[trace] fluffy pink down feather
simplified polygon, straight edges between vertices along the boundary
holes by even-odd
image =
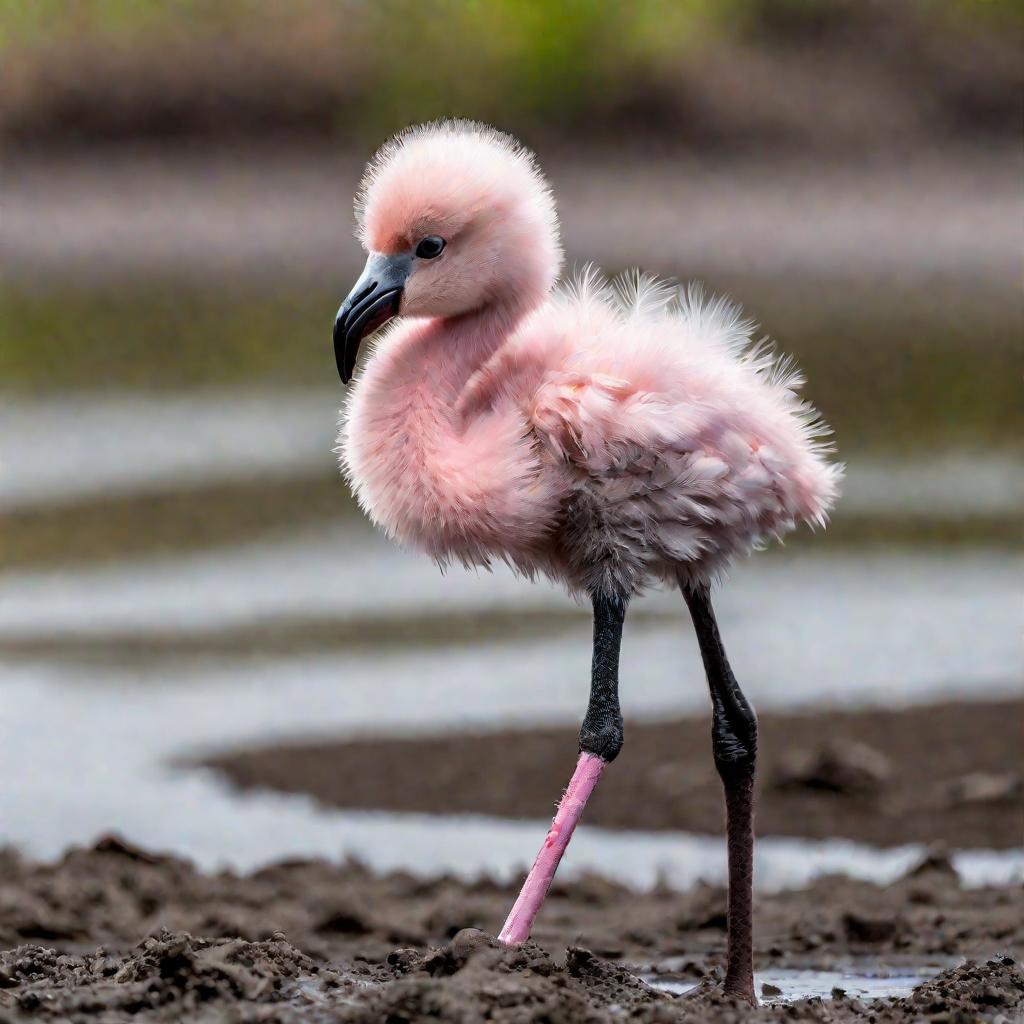
[[[388,534],[437,558],[484,567],[498,557],[525,574],[546,573],[576,592],[628,596],[659,580],[705,580],[719,575],[730,560],[785,534],[801,521],[824,526],[843,470],[829,459],[828,429],[798,393],[802,379],[791,363],[754,338],[755,327],[733,304],[635,274],[611,285],[590,268],[569,285],[555,286],[562,260],[553,200],[532,156],[510,138],[478,124],[443,122],[405,132],[381,151],[366,173],[358,205],[362,241],[370,252],[399,252],[425,234],[440,234],[448,243],[441,258],[414,268],[406,287],[399,318],[382,333],[345,410],[339,439],[342,464],[364,509]]]

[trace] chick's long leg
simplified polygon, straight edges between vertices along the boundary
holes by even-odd
[[[712,747],[715,766],[723,784],[726,807],[728,874],[727,933],[727,969],[723,990],[755,1004],[752,940],[753,818],[753,794],[758,736],[756,715],[741,690],[729,664],[720,635],[706,584],[683,585],[682,590],[694,624],[709,686],[712,705]]]
[[[596,595],[593,599],[594,621],[591,687],[588,708],[580,731],[579,756],[574,773],[560,802],[549,831],[499,936],[500,941],[513,945],[522,944],[529,936],[535,919],[586,804],[606,766],[618,755],[623,743],[623,725],[618,698],[618,676],[619,654],[626,605],[623,600]]]

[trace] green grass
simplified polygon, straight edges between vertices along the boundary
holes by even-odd
[[[156,2],[152,0],[42,0],[29,3],[0,1],[0,54],[5,50],[43,98],[25,114],[15,97],[13,121],[44,122],[53,115],[49,100],[69,91],[65,66],[80,60],[84,74],[97,52],[117,56],[98,70],[111,102],[93,101],[90,117],[101,123],[109,116],[117,120],[135,101],[130,88],[119,76],[127,66],[142,86],[156,65],[176,84],[163,99],[157,93],[147,102],[156,109],[191,96],[185,107],[202,120],[203,96],[192,96],[197,78],[188,69],[202,65],[202,87],[224,88],[228,104],[244,93],[244,107],[276,109],[293,128],[311,116],[321,132],[332,119],[335,135],[347,141],[375,142],[410,123],[454,113],[514,125],[570,126],[583,111],[591,120],[627,97],[637,76],[656,74],[732,23],[742,23],[732,13],[751,5],[752,0],[635,0],[630,4],[579,0],[445,0],[362,3],[322,0],[280,5],[250,0]],[[203,54],[222,46],[230,40],[231,55],[207,83]],[[293,94],[291,103],[279,94],[282,81]],[[80,92],[85,96],[97,83],[88,81]]]
[[[890,34],[894,24],[902,26],[893,41],[899,52],[937,33],[956,43],[978,33],[1013,38],[1024,25],[1020,0],[911,0],[879,20],[863,2],[847,0],[550,0],[304,0],[290,4],[241,0],[0,0],[0,57],[8,63],[15,87],[0,97],[0,127],[57,141],[79,137],[174,134],[190,127],[199,132],[274,123],[291,131],[306,126],[351,143],[371,143],[410,123],[453,113],[501,123],[528,137],[537,131],[560,137],[610,130],[615,138],[653,117],[677,139],[693,129],[700,135],[699,62],[722,42],[740,60],[747,40],[788,40],[788,45],[813,51],[822,39],[873,37],[864,25]],[[900,65],[907,75],[916,72],[913,54]],[[921,86],[933,83],[927,57]],[[959,79],[958,65],[942,78]]]
[[[94,290],[61,289],[57,292],[0,290],[0,378],[4,390],[31,394],[72,390],[107,391],[181,389],[252,384],[327,383],[335,372],[330,334],[338,296],[232,289],[229,285],[207,289],[165,280]]]
[[[242,30],[255,25],[279,26],[312,21],[320,25],[356,25],[364,21],[399,35],[406,26],[418,34],[433,23],[436,45],[458,45],[483,36],[494,39],[492,54],[535,52],[539,61],[546,56],[573,60],[581,43],[609,41],[627,53],[641,49],[652,55],[668,51],[680,36],[693,35],[705,26],[743,28],[761,21],[801,23],[814,26],[840,14],[847,5],[833,0],[636,0],[629,4],[588,0],[570,0],[556,5],[539,0],[386,0],[374,4],[361,4],[339,0],[311,0],[281,5],[259,0],[55,0],[0,0],[0,44],[22,45],[63,34],[109,38],[174,31],[196,34]],[[916,5],[924,17],[1019,23],[1024,17],[1024,5],[1018,0],[922,0]]]
[[[538,0],[436,0],[424,3],[413,0],[384,0],[376,5],[329,0],[308,0],[286,6],[259,0],[121,0],[0,0],[0,39],[12,44],[25,44],[60,33],[112,38],[158,32],[179,31],[199,35],[214,31],[241,30],[261,24],[281,26],[311,21],[332,28],[371,25],[399,41],[407,27],[418,34],[434,29],[426,39],[443,50],[482,36],[491,40],[489,53],[496,56],[530,49],[538,55],[572,57],[572,45],[596,39],[613,40],[626,47],[643,45],[653,50],[664,49],[667,32],[689,30],[698,24],[735,21],[768,4],[763,0],[637,0],[632,5],[571,0],[555,5]]]

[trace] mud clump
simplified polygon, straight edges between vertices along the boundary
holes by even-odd
[[[1024,972],[1014,958],[1004,955],[999,955],[983,963],[970,962],[945,973],[918,988],[904,1003],[934,1017],[941,1014],[980,1017],[990,1016],[1001,1010],[1013,1014],[1013,1019],[1021,1019],[1020,1011],[1024,1004]]]
[[[0,849],[0,1024],[51,1021],[92,1024],[133,1021],[143,1024],[298,1024],[414,1024],[573,1024],[809,1021],[872,1024],[1024,1020],[1024,983],[1018,963],[1024,944],[1018,889],[964,890],[937,851],[924,866],[886,888],[840,877],[822,879],[804,891],[759,897],[755,957],[759,968],[829,968],[864,955],[878,962],[947,963],[974,956],[921,985],[905,999],[860,1001],[837,989],[830,998],[745,1006],[720,993],[726,935],[721,922],[724,892],[714,887],[636,892],[591,876],[555,885],[533,940],[514,950],[500,945],[486,929],[454,927],[459,920],[478,920],[495,929],[514,895],[514,887],[487,879],[422,878],[401,872],[378,876],[359,865],[293,859],[247,875],[202,873],[182,859],[141,849],[109,836],[90,849],[75,849],[55,864],[39,864]]]
[[[0,1006],[7,1006],[24,1015],[53,1020],[108,1019],[119,1014],[140,1020],[201,1019],[214,1004],[256,1006],[301,997],[296,980],[318,974],[321,967],[283,940],[255,943],[239,939],[198,940],[186,932],[166,932],[148,938],[124,956],[109,956],[102,950],[78,957],[37,946],[24,946],[0,954],[0,977],[7,992],[0,995]]]
[[[440,949],[402,963],[399,977],[371,992],[353,1016],[342,1019],[357,1021],[383,1021],[399,1024],[430,1020],[469,1022],[595,1022],[629,1019],[634,1021],[675,1020],[668,1012],[673,998],[654,989],[624,967],[604,962],[585,949],[569,948],[562,964],[531,941],[518,948],[501,947],[492,937],[475,930],[465,930]]]
[[[892,776],[892,767],[888,757],[866,744],[834,739],[810,751],[802,751],[786,760],[777,772],[774,784],[782,790],[803,788],[847,795],[873,796],[882,792]]]

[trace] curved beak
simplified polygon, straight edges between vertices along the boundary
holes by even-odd
[[[371,253],[361,276],[339,309],[334,326],[333,337],[337,366],[342,382],[348,384],[352,376],[361,340],[397,315],[406,281],[411,269],[412,259],[409,254],[390,255]]]

